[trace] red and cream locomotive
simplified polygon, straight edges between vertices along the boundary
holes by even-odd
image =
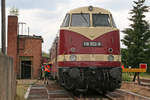
[[[53,78],[57,78],[59,80],[60,84],[64,86],[66,89],[73,90],[84,91],[90,89],[98,90],[103,92],[112,91],[117,88],[120,88],[121,84],[121,79],[122,73],[121,68],[120,43],[120,39],[119,30],[117,29],[115,24],[111,13],[107,10],[100,8],[90,6],[88,7],[83,7],[71,10],[71,11],[67,13],[61,26],[59,35],[55,40],[53,43],[52,47],[50,50],[50,56],[52,64],[52,72]]]

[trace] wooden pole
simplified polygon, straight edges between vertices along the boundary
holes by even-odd
[[[5,54],[6,54],[6,24],[5,20],[6,22],[5,17],[5,0],[1,0],[1,30],[2,28],[1,32],[2,36],[1,35],[2,47],[2,53]]]
[[[141,84],[140,81],[140,73],[138,71],[137,81],[138,79],[138,84],[140,85]]]

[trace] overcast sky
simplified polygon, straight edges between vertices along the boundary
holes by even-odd
[[[79,7],[92,5],[93,6],[104,8],[112,12],[114,18],[118,28],[121,30],[125,29],[125,28],[129,27],[129,22],[128,18],[130,18],[129,12],[132,8],[133,4],[133,0],[6,0],[7,16],[8,14],[8,10],[13,7],[18,8],[19,10],[19,21],[21,22],[25,22],[26,24],[26,29],[24,29],[24,34],[27,34],[27,28],[29,25],[30,29],[30,33],[31,35],[35,34],[36,35],[40,35],[43,37],[44,41],[42,50],[48,52],[54,39],[58,33],[59,29],[60,26],[66,13],[67,12],[72,9],[75,8]],[[150,12],[146,14],[146,21],[147,19],[150,23]],[[145,4],[148,6],[150,6],[150,0],[146,0]],[[123,38],[123,33],[121,33],[121,38]],[[1,46],[1,41],[0,42],[0,48]],[[123,47],[123,45],[120,46]],[[1,40],[1,36],[0,39]]]

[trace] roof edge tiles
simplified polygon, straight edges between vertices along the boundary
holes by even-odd
[[[43,43],[43,39],[42,36],[38,36],[34,35],[33,36],[29,35],[18,35],[18,38],[23,38],[34,39],[38,39],[42,40]]]

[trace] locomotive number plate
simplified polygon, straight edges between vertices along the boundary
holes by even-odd
[[[95,42],[91,41],[93,42],[89,42],[85,41],[87,42],[83,42],[83,46],[86,47],[100,47],[101,46],[101,42]]]

